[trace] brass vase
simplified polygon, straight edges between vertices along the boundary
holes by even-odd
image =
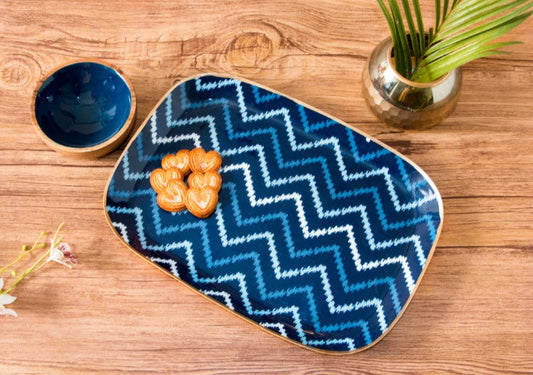
[[[362,79],[363,83],[363,95],[369,107],[376,116],[387,124],[404,129],[425,129],[435,125],[449,116],[455,108],[460,95],[462,84],[462,74],[460,68],[454,70],[434,82],[426,83],[421,83],[410,81],[399,74],[394,67],[392,61],[392,42],[389,37],[375,47],[363,71]]]

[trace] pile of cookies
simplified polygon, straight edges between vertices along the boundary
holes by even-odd
[[[206,218],[214,212],[218,201],[218,193],[221,187],[222,179],[218,171],[222,163],[222,159],[219,153],[212,150],[207,152],[202,148],[196,148],[192,150],[183,149],[174,154],[168,154],[161,160],[161,167],[154,170],[150,176],[150,183],[157,195],[157,203],[161,209],[171,212],[178,212],[186,209],[195,216],[199,218]]]

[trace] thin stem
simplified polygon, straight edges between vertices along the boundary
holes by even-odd
[[[40,264],[46,257],[50,252],[53,249],[51,248],[45,252],[33,265],[22,273],[10,286],[10,287],[3,292],[1,293],[6,294],[10,292],[10,291],[28,275],[34,270],[36,266]]]
[[[384,15],[389,27],[391,34],[393,45],[396,51],[401,51],[401,45],[398,34],[396,26],[394,22],[393,17],[385,5],[382,0],[377,0],[380,7]],[[398,72],[405,72],[405,67],[403,63],[403,59],[399,58],[399,54],[395,60],[396,68]]]
[[[42,231],[40,235],[34,243],[32,247],[28,250],[26,245],[23,245],[23,246],[19,255],[15,260],[1,268],[0,270],[0,274],[4,273],[5,272],[12,266],[21,260],[27,255],[34,251],[38,247],[42,248],[47,244],[43,243],[38,243],[42,237],[47,233]]]
[[[443,23],[447,15],[449,3],[449,0],[444,0],[442,16],[442,21]]]
[[[441,9],[440,0],[435,0],[435,30],[437,31],[439,27],[440,23],[440,13]]]
[[[425,49],[425,31],[424,27],[423,18],[420,7],[419,0],[413,0],[413,6],[415,11],[415,15],[417,20],[418,30],[418,35],[417,35],[421,53],[422,56]]]
[[[62,240],[63,236],[58,239],[57,240],[60,229],[63,227],[64,223],[63,221],[58,227],[55,232],[49,249],[35,262],[27,269],[5,290],[0,293],[1,294],[6,294],[13,290],[16,285],[20,283],[23,279],[36,269],[37,266],[39,266],[38,270],[42,268],[46,263],[42,263],[45,259],[50,253]],[[42,237],[45,232],[42,232],[40,237],[38,239],[34,244],[32,250],[37,247],[37,243]]]
[[[56,230],[54,234],[53,241],[52,239],[53,247],[57,246],[58,243],[61,242],[61,241],[63,237],[56,243],[56,239],[59,232],[64,225],[64,221],[63,223],[62,221]]]
[[[409,4],[408,0],[402,0],[402,4],[407,23],[409,30],[411,41],[412,48],[415,59],[415,65],[420,60],[421,56],[421,52],[419,48],[419,44],[415,36],[417,33],[415,25]]]
[[[407,34],[404,26],[399,6],[396,0],[389,0],[389,4],[399,40],[400,49],[395,49],[395,57],[396,59],[400,58],[402,61],[402,65],[406,68],[402,71],[398,70],[401,75],[405,77],[410,77],[412,70],[412,66],[409,46],[407,38]]]

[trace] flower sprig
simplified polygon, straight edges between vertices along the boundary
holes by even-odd
[[[0,311],[0,315],[5,315],[18,316],[14,310],[6,308],[5,305],[9,305],[15,301],[17,298],[9,294],[19,283],[31,274],[38,271],[50,262],[56,262],[70,268],[77,263],[76,257],[74,256],[68,243],[63,242],[63,237],[59,233],[65,223],[60,223],[48,245],[45,239],[47,233],[43,231],[30,248],[24,244],[19,254],[12,262],[0,268],[0,274],[9,273],[14,280],[4,290],[4,278],[0,277]],[[40,257],[22,272],[17,272],[16,265],[20,263],[26,257],[40,249],[48,248]]]

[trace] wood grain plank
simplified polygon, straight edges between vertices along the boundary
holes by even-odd
[[[16,289],[18,319],[0,319],[0,374],[112,374],[135,373],[300,374],[533,373],[533,247],[533,153],[531,149],[533,106],[533,18],[504,38],[524,40],[525,45],[509,47],[511,54],[476,61],[464,67],[464,85],[460,102],[452,117],[427,131],[403,131],[382,125],[367,109],[361,93],[361,73],[372,48],[387,35],[386,25],[374,0],[305,0],[257,2],[245,0],[205,1],[79,1],[0,1],[0,183],[1,265],[16,254],[21,244],[31,242],[42,229],[51,230],[64,219],[67,224],[64,231],[80,262],[73,271],[49,266]],[[40,79],[53,68],[72,59],[100,58],[118,66],[132,80],[138,99],[137,128],[175,81],[198,73],[212,72],[250,79],[323,110],[401,151],[424,169],[438,186],[444,201],[445,223],[433,260],[409,308],[391,332],[373,348],[355,355],[336,357],[316,354],[286,343],[227,313],[140,259],[120,243],[110,231],[103,212],[102,192],[123,147],[102,159],[87,161],[66,158],[48,149],[35,134],[30,119],[32,93]],[[429,23],[433,0],[422,0]]]

